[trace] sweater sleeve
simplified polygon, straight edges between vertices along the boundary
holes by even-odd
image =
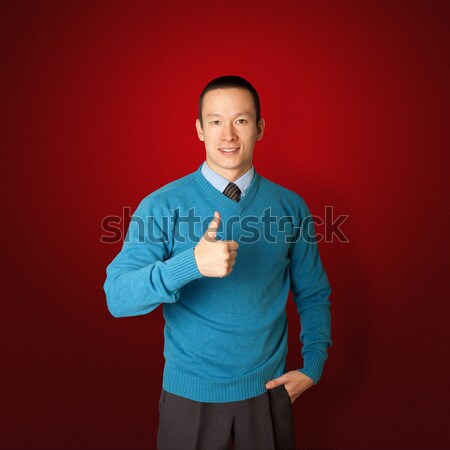
[[[328,347],[332,345],[331,332],[331,325],[330,304],[329,298],[331,291],[327,276],[322,266],[317,244],[313,218],[304,200],[300,196],[300,216],[294,241],[290,249],[290,260],[289,267],[291,283],[290,287],[293,293],[293,297],[300,319],[301,330],[300,339],[302,346],[303,368],[298,370],[313,379],[314,383],[318,382],[322,374],[324,363],[328,356]]]
[[[194,246],[182,251],[175,256],[170,256],[171,241],[173,237],[172,223],[170,212],[162,209],[151,195],[143,199],[133,214],[121,250],[106,268],[106,279],[103,286],[106,296],[107,306],[111,314],[116,318],[134,316],[147,314],[158,307],[161,303],[173,303],[179,300],[181,287],[193,280],[204,277],[199,270],[194,257]]]

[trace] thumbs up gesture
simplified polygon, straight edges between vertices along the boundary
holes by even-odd
[[[202,275],[209,277],[216,277],[223,278],[231,273],[236,262],[238,243],[233,240],[217,240],[217,231],[221,220],[219,212],[215,210],[213,219],[210,223],[208,228],[194,249],[194,256],[199,270]]]

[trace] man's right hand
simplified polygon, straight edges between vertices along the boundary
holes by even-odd
[[[219,212],[215,211],[213,220],[210,223],[209,227],[204,234],[194,249],[194,256],[198,267],[201,274],[208,277],[216,277],[223,278],[231,273],[236,262],[238,243],[233,240],[217,240],[216,235],[221,220]]]

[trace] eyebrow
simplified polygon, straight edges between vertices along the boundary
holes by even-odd
[[[247,111],[239,113],[238,112],[235,116],[235,117],[244,115],[251,116],[251,113]],[[220,114],[216,113],[210,113],[206,116],[209,117],[223,117]]]

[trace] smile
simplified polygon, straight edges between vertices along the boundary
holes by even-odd
[[[219,148],[220,151],[226,153],[233,153],[239,150],[239,146],[238,148]]]

